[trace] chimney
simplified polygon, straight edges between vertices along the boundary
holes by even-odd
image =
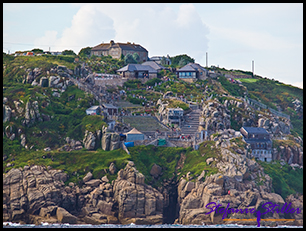
[[[115,43],[114,42],[113,40],[110,40],[110,44],[111,46]]]

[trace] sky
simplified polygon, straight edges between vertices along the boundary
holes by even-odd
[[[95,46],[103,42],[107,43],[111,40],[124,43],[129,42],[139,44],[148,50],[150,56],[174,56],[182,54],[186,54],[195,59],[195,62],[205,67],[207,61],[209,66],[213,65],[221,68],[248,71],[252,71],[252,61],[254,61],[254,74],[276,80],[284,83],[303,88],[303,3],[298,3],[3,3],[3,53],[30,50],[37,48],[47,51],[54,51],[73,50],[77,55],[82,48]]]

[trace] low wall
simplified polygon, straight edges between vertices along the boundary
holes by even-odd
[[[125,82],[129,79],[126,78],[95,78],[95,85],[100,86],[101,86],[105,87],[106,85],[113,86],[120,86],[122,87],[124,83]]]

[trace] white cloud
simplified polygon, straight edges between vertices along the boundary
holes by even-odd
[[[46,31],[44,36],[39,38],[35,39],[34,44],[34,46],[38,48],[42,48],[44,50],[49,50],[49,47],[54,44],[57,44],[59,40],[58,41],[57,36],[58,32],[56,31]],[[56,51],[59,50],[54,47],[52,47],[52,51]]]
[[[35,44],[41,45],[48,44],[52,45],[51,50],[60,50],[69,49],[73,50],[77,53],[84,47],[97,45],[103,41],[113,39],[115,32],[113,28],[113,22],[110,18],[96,10],[96,8],[92,5],[83,5],[77,13],[73,18],[71,22],[71,26],[63,30],[62,36],[58,37],[58,33],[54,31],[46,31],[44,36],[35,40]]]
[[[219,37],[230,40],[238,44],[243,44],[248,47],[253,49],[260,50],[276,50],[283,49],[302,48],[302,44],[298,43],[293,43],[283,39],[279,37],[276,37],[271,34],[267,32],[258,31],[249,29],[250,30],[243,29],[224,27],[211,27],[212,33],[216,33]]]
[[[134,42],[143,46],[149,51],[149,56],[158,55],[164,55],[168,54],[172,56],[180,54],[187,54],[199,61],[208,49],[208,41],[207,36],[209,32],[208,28],[201,20],[193,4],[182,4],[177,12],[168,7],[164,4],[137,4],[121,4],[102,3],[98,4],[87,4],[73,5],[81,7],[73,18],[70,27],[65,29],[60,37],[55,40],[55,45],[59,48],[72,49],[77,53],[82,47],[99,45],[102,41],[107,42],[113,39],[116,42]],[[47,38],[47,34],[43,37],[38,39],[42,44]]]

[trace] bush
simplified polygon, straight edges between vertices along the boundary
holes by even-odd
[[[161,82],[162,82],[162,80],[158,78],[154,78],[149,80],[145,83],[147,86],[155,86],[155,83],[157,83],[157,84]]]

